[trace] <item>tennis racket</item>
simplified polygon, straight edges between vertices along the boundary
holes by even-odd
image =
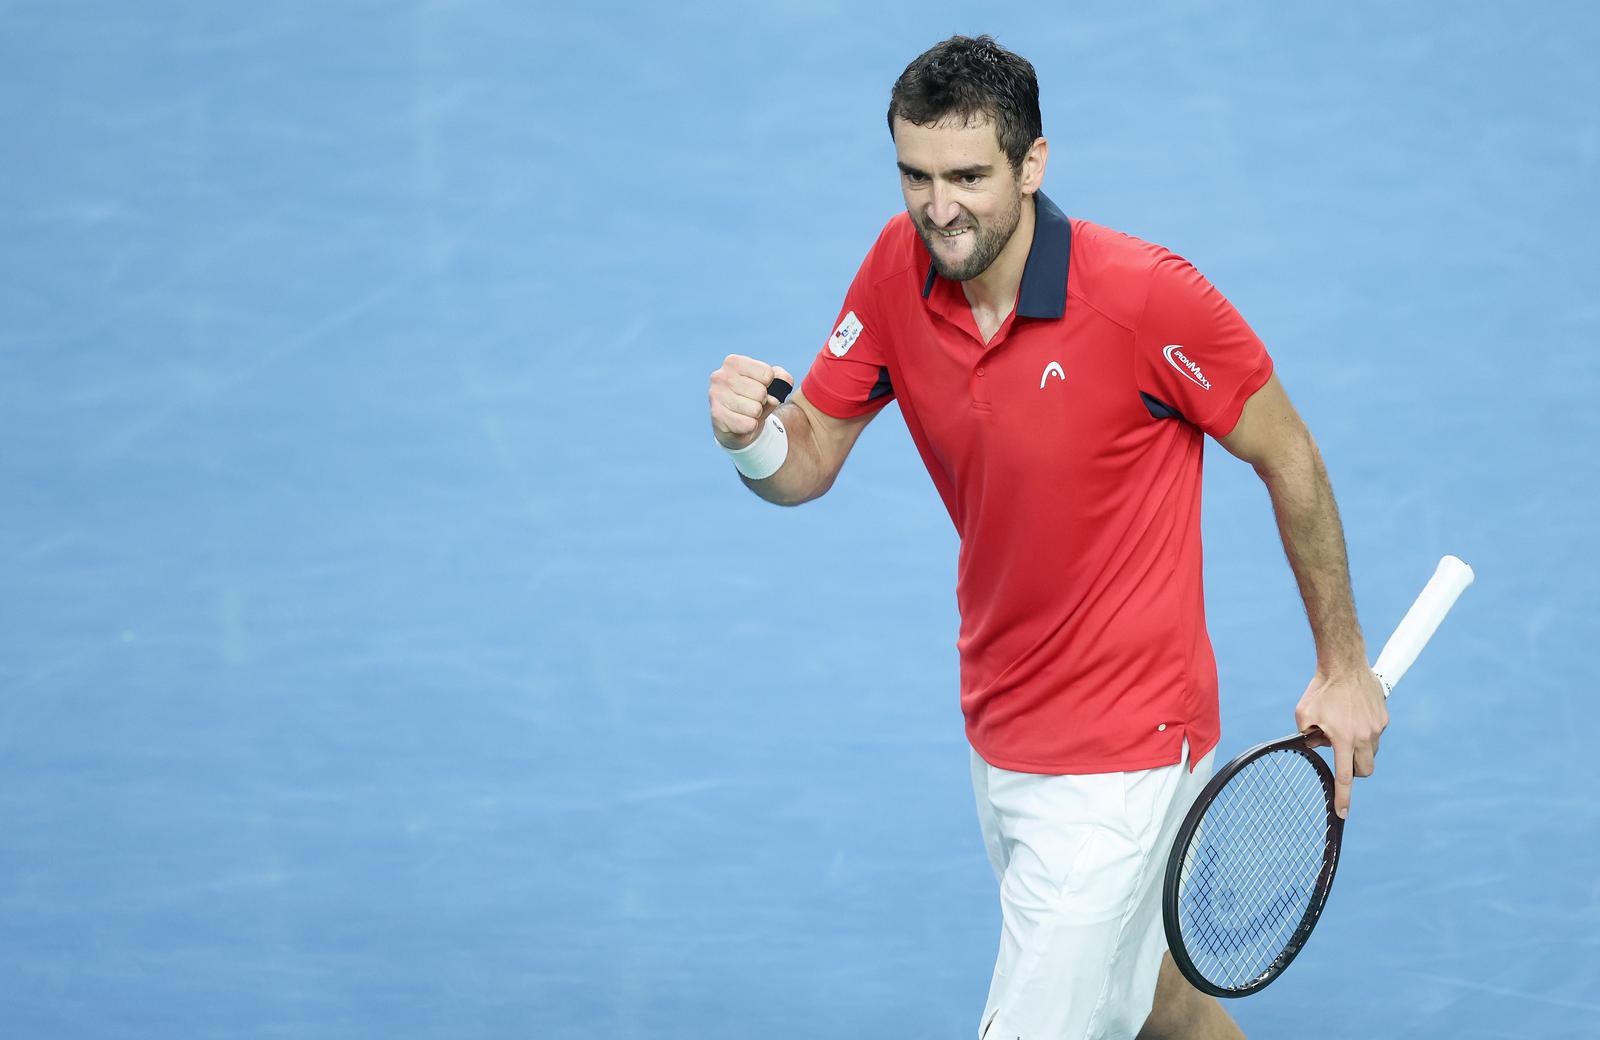
[[[1306,736],[1298,734],[1249,749],[1225,765],[1204,788],[1179,829],[1168,862],[1163,891],[1163,920],[1174,963],[1197,989],[1218,997],[1237,997],[1256,992],[1278,978],[1304,946],[1326,903],[1338,863],[1343,825],[1334,808],[1334,776],[1324,759],[1308,745]],[[1468,564],[1447,555],[1384,647],[1374,669],[1388,697],[1474,576]]]

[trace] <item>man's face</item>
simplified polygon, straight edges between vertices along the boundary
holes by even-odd
[[[994,122],[987,119],[966,124],[956,117],[931,126],[921,126],[896,118],[894,134],[902,190],[909,213],[940,275],[953,281],[967,281],[985,272],[1010,240],[1020,221],[1023,192],[1022,178],[1013,171],[1000,147]]]

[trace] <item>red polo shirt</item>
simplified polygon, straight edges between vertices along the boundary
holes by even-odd
[[[1200,514],[1203,435],[1223,436],[1233,428],[1247,399],[1269,379],[1273,365],[1263,345],[1233,307],[1187,261],[1162,248],[1064,214],[1038,194],[1034,238],[1014,311],[988,344],[983,343],[960,285],[940,278],[906,213],[888,223],[849,288],[837,327],[803,381],[804,395],[819,409],[838,418],[861,416],[897,398],[909,430],[960,536],[957,593],[960,616],[961,701],[970,743],[987,762],[1010,770],[1049,773],[1086,773],[1142,769],[1178,762],[1185,736],[1196,760],[1216,746],[1220,733],[1215,662],[1204,623]]]

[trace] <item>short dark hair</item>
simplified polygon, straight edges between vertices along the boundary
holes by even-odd
[[[1003,48],[988,34],[973,38],[957,35],[935,45],[912,61],[896,81],[892,89],[887,119],[892,137],[897,116],[919,126],[931,126],[952,115],[968,121],[987,117],[994,121],[999,142],[1014,172],[1018,170],[1031,145],[1043,134],[1035,69],[1026,59]]]

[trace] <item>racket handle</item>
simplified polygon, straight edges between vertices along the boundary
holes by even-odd
[[[1447,555],[1441,559],[1434,574],[1384,646],[1373,669],[1382,684],[1387,697],[1417,658],[1463,591],[1474,581],[1474,574],[1470,566],[1455,556]]]

